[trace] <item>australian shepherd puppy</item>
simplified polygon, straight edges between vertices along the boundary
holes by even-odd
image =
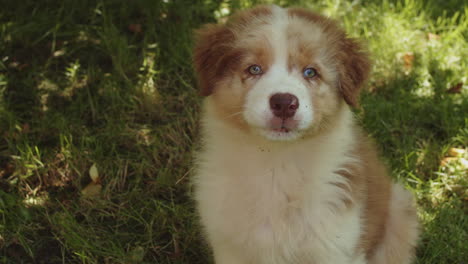
[[[369,263],[404,264],[412,261],[418,234],[418,222],[410,193],[391,181],[371,142],[356,124],[349,106],[356,106],[359,90],[368,75],[370,66],[368,57],[356,40],[348,37],[332,20],[302,9],[285,9],[275,6],[262,6],[236,14],[224,25],[207,25],[198,31],[194,55],[194,62],[202,94],[206,96],[202,118],[202,149],[196,154],[195,196],[201,220],[217,264],[356,264]]]

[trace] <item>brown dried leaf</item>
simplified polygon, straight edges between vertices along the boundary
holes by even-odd
[[[466,151],[464,150],[466,149],[456,148],[450,148],[448,151],[448,155],[451,157],[459,157],[463,156]]]
[[[428,33],[427,36],[428,40],[431,41],[436,40],[440,40],[441,37],[439,35],[432,33]]]
[[[131,24],[128,26],[128,30],[133,33],[141,33],[142,31],[142,25],[140,24]]]
[[[441,161],[440,165],[442,166],[446,166],[450,163],[457,161],[458,158],[452,157],[445,157],[447,158],[443,158]]]
[[[413,52],[407,52],[403,54],[403,57],[404,67],[406,71],[410,71],[412,69],[414,60],[415,57]]]
[[[447,90],[447,93],[461,93],[462,88],[463,84],[464,83],[460,82],[458,83]]]

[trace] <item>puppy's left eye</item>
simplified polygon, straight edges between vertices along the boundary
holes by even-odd
[[[261,66],[257,65],[252,65],[247,69],[250,74],[253,75],[259,75],[263,73]]]
[[[306,78],[315,78],[313,77],[317,76],[317,72],[316,69],[312,68],[305,68],[303,72],[303,76]]]

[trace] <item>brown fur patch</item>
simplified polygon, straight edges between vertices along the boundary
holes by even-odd
[[[216,106],[216,110],[219,118],[227,121],[233,124],[240,129],[247,131],[249,127],[243,117],[245,98],[247,93],[258,80],[261,76],[254,76],[248,73],[248,67],[254,64],[260,65],[264,71],[267,71],[272,59],[271,57],[271,53],[268,49],[257,47],[257,43],[251,43],[252,47],[248,48],[249,52],[245,51],[236,65],[232,65],[228,76],[224,76],[217,84],[220,89],[216,89],[212,94],[212,100]]]
[[[213,93],[214,89],[219,81],[225,77],[228,73],[237,70],[246,52],[247,47],[240,47],[236,46],[236,40],[238,40],[238,31],[251,23],[253,17],[259,18],[271,16],[271,9],[266,6],[259,6],[259,7],[238,13],[229,20],[226,25],[221,25],[209,24],[196,31],[196,41],[193,54],[193,60],[198,79],[201,95],[207,96]]]
[[[250,130],[248,125],[243,117],[243,107],[247,89],[242,89],[238,90],[232,89],[218,89],[214,94],[213,92],[212,98],[215,108],[214,108],[219,119],[227,121],[228,124],[231,124],[240,129],[246,131]],[[235,79],[223,80],[221,84],[222,86],[225,82],[227,86],[232,85],[232,82],[236,81]],[[240,86],[239,84],[236,86]]]
[[[231,18],[225,25],[208,25],[197,31],[197,39],[194,51],[194,59],[195,69],[198,77],[201,94],[205,96],[211,95],[219,119],[225,120],[243,130],[249,129],[242,114],[245,97],[248,90],[252,87],[259,77],[248,73],[248,67],[254,64],[260,65],[265,72],[272,62],[272,52],[267,37],[262,35],[252,34],[247,30],[252,21],[257,21],[253,30],[265,24],[272,14],[271,8],[266,6],[259,7],[238,13]],[[243,39],[239,35],[249,35]]]
[[[383,263],[394,264],[410,264],[414,258],[415,252],[420,230],[413,198],[411,193],[406,190],[400,185],[394,184],[392,187],[392,191],[389,214],[387,218],[385,229],[385,234],[379,245],[367,256],[369,264],[379,264]]]
[[[365,51],[363,51],[360,45],[356,40],[348,38],[343,38],[341,44],[340,51],[338,54],[338,59],[340,62],[338,67],[339,75],[339,86],[346,102],[350,105],[356,107],[358,104],[359,91],[362,85],[367,78],[370,70],[370,62]]]
[[[326,62],[335,65],[338,72],[338,84],[339,90],[346,102],[352,106],[358,106],[359,91],[362,85],[367,78],[370,70],[370,62],[367,53],[362,48],[357,40],[347,37],[344,31],[332,20],[307,10],[294,8],[288,10],[289,17],[297,17],[308,21],[320,27],[325,35],[326,43],[326,49],[327,57],[331,60]],[[303,52],[300,45],[298,51]]]
[[[385,167],[379,159],[378,154],[372,142],[360,131],[359,136],[360,140],[357,142],[361,142],[357,150],[356,150],[363,163],[362,166],[361,177],[364,177],[365,181],[365,193],[366,195],[364,215],[364,229],[361,238],[361,247],[367,256],[371,255],[375,248],[382,240],[385,234],[385,227],[389,210],[389,204],[391,193],[391,188],[392,184]]]
[[[392,184],[385,167],[378,158],[378,154],[372,142],[367,138],[363,132],[356,128],[359,141],[354,150],[350,153],[352,157],[356,157],[361,163],[343,164],[344,169],[336,172],[348,180],[349,185],[336,185],[349,193],[352,199],[343,201],[347,207],[351,207],[357,203],[364,203],[363,224],[363,229],[358,250],[364,252],[368,258],[373,254],[376,249],[381,243],[385,235],[385,225],[386,227],[389,211],[389,203],[391,196],[391,190]]]
[[[201,96],[202,95],[206,96],[212,93],[216,84],[225,73],[228,67],[233,64],[238,56],[241,55],[233,51],[231,45],[235,38],[233,32],[225,26],[209,24],[205,26],[196,32],[197,39],[193,57],[196,72],[197,72]]]

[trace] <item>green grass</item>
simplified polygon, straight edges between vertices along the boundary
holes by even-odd
[[[202,239],[190,195],[191,150],[196,142],[198,113],[201,100],[197,95],[191,62],[192,30],[205,23],[214,22],[225,14],[263,1],[223,1],[219,0],[177,1],[56,1],[28,1],[4,2],[0,16],[0,168],[0,263],[210,263],[210,253]],[[415,193],[424,230],[418,251],[418,263],[463,263],[468,260],[468,171],[466,153],[440,165],[453,147],[468,150],[468,44],[468,8],[463,0],[403,1],[367,1],[363,3],[340,1],[305,1],[275,1],[282,6],[297,5],[312,8],[338,19],[350,34],[366,40],[374,61],[373,74],[356,113],[366,129],[375,138],[393,175]],[[89,170],[94,164],[98,170],[98,181],[94,184]],[[103,189],[83,193],[90,184]],[[461,91],[453,93],[446,92],[460,83]]]

